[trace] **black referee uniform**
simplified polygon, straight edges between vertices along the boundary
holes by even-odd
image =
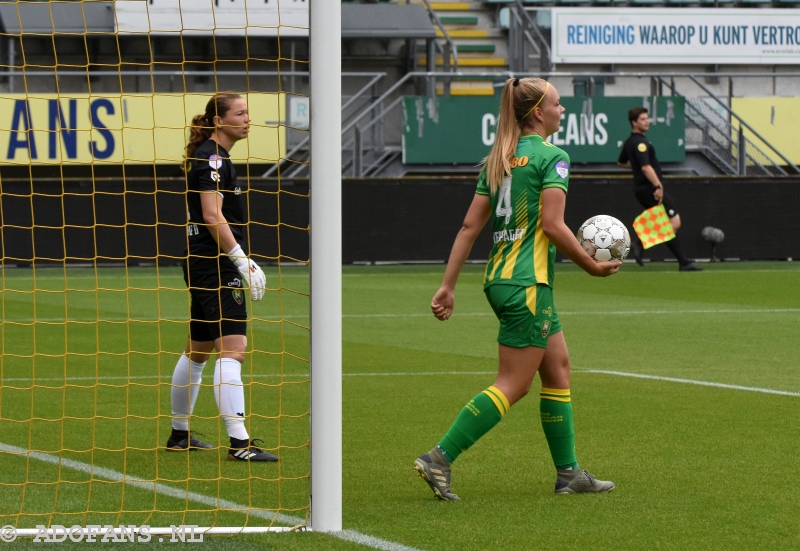
[[[191,294],[190,340],[202,342],[213,341],[224,335],[246,335],[246,304],[241,276],[232,261],[225,255],[220,253],[219,246],[204,221],[200,192],[216,191],[222,198],[222,212],[234,237],[246,253],[246,245],[244,225],[246,221],[240,195],[242,191],[228,152],[214,140],[209,139],[197,148],[187,168],[188,248],[184,265],[184,277]]]
[[[653,168],[660,184],[663,180],[662,169],[652,145],[642,133],[632,132],[623,145],[619,156],[618,163],[625,164],[629,162],[633,173],[634,183],[634,194],[641,205],[646,209],[656,206],[658,202],[654,195],[656,189],[642,171],[642,167],[649,165]],[[677,260],[681,271],[702,271],[683,255],[677,237],[665,243]],[[678,214],[676,203],[669,193],[664,190],[662,200],[666,213],[670,219]],[[634,237],[633,250],[637,263],[642,264],[642,247],[638,237]]]
[[[642,133],[632,133],[623,145],[618,161],[621,165],[630,162],[634,180],[634,194],[642,206],[646,209],[656,206],[658,202],[654,195],[655,188],[642,171],[642,166],[650,165],[654,170],[660,183],[663,179],[661,166],[656,156],[654,147]],[[678,213],[677,208],[671,196],[664,190],[662,202],[670,219]]]

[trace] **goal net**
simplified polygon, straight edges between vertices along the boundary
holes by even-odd
[[[0,351],[0,525],[11,525],[21,534],[43,527],[148,526],[153,534],[183,526],[211,527],[220,532],[308,527],[311,523],[312,377],[324,384],[326,375],[311,376],[310,316],[312,305],[309,246],[310,181],[260,177],[274,163],[308,161],[285,158],[287,146],[302,140],[309,128],[309,1],[183,0],[68,1],[0,3],[3,31],[0,41],[0,127],[6,143],[0,144],[2,243]],[[228,460],[229,438],[215,401],[214,353],[206,363],[190,424],[191,433],[214,448],[206,451],[166,451],[172,427],[171,395],[174,370],[189,336],[190,298],[181,266],[187,245],[187,176],[181,169],[191,122],[217,91],[239,92],[250,110],[250,134],[229,151],[238,175],[251,259],[264,269],[267,281],[264,299],[255,303],[243,292],[248,314],[247,345],[242,370],[246,431],[280,461],[259,463]],[[333,461],[333,520],[319,526],[339,530],[341,510]]]

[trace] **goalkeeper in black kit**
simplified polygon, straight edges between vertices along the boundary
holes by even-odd
[[[247,223],[240,197],[241,191],[229,153],[234,143],[247,137],[249,130],[249,113],[244,97],[231,92],[216,93],[208,103],[204,113],[193,117],[190,139],[186,149],[186,168],[188,220],[188,249],[183,274],[191,295],[189,337],[184,353],[178,361],[173,374],[171,394],[172,432],[167,442],[167,450],[176,451],[214,449],[211,445],[196,438],[189,429],[189,421],[200,387],[203,369],[212,350],[218,353],[214,371],[214,391],[218,408],[230,439],[229,460],[258,462],[277,461],[277,457],[259,448],[256,440],[251,439],[245,426],[245,405],[241,369],[247,342],[247,315],[245,293],[248,289],[252,300],[260,300],[265,293],[266,278],[260,267],[247,257],[244,227]]]
[[[643,107],[635,107],[629,111],[628,116],[632,129],[632,133],[623,145],[618,161],[619,166],[632,169],[634,180],[634,194],[644,209],[648,209],[662,203],[676,234],[681,225],[681,220],[675,201],[664,189],[661,167],[652,145],[644,135],[648,131],[650,124],[648,110]],[[679,245],[677,237],[664,243],[678,260],[680,271],[702,271],[701,267],[697,266],[684,256]],[[643,265],[643,249],[638,237],[633,235],[632,251],[638,264]]]

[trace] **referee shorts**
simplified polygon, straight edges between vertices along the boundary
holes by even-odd
[[[517,348],[532,346],[546,349],[549,336],[562,330],[559,318],[554,306],[552,290],[549,286],[542,284],[525,287],[516,285],[496,284],[488,287],[484,290],[488,300],[500,323],[498,342],[504,345]]]
[[[235,270],[228,270],[215,259],[192,259],[188,267],[183,263],[184,279],[189,289],[191,298],[190,315],[190,340],[200,342],[210,342],[227,335],[247,335],[247,315],[245,295],[246,291],[242,287],[241,275]]]
[[[656,206],[658,203],[654,196],[654,191],[653,187],[648,185],[649,186],[636,186],[634,190],[635,195],[640,204],[646,209]],[[662,202],[669,218],[671,218],[679,214],[674,200],[668,192],[664,191]]]

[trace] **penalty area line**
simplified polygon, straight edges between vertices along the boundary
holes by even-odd
[[[654,380],[719,388],[752,392],[785,396],[800,397],[800,392],[784,391],[772,389],[753,387],[705,381],[643,374],[604,370],[573,370],[573,373],[591,373],[636,378]]]
[[[291,526],[305,525],[306,521],[302,518],[264,510],[254,509],[226,500],[178,489],[161,483],[138,478],[110,469],[70,459],[0,443],[0,452],[22,456],[89,474],[93,478],[101,478],[115,482],[120,482],[133,487],[181,500],[187,500],[213,507],[277,522]],[[383,551],[421,551],[421,550],[351,530],[343,530],[336,532],[318,532],[320,533]]]

